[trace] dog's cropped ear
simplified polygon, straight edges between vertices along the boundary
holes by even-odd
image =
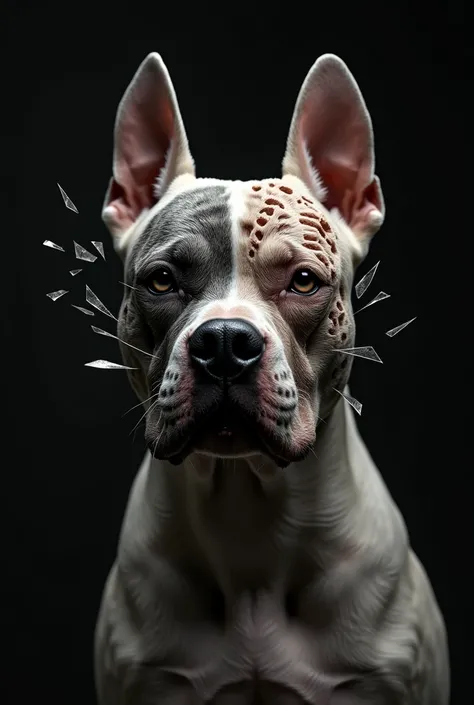
[[[120,249],[121,238],[143,211],[148,210],[155,204],[176,177],[185,174],[195,175],[194,163],[188,147],[188,143],[174,90],[167,69],[158,53],[150,53],[141,64],[120,103],[116,119],[114,137],[113,172],[103,207],[102,217],[114,238],[116,247]]]
[[[371,237],[380,227],[384,219],[385,208],[379,180],[374,171],[375,166],[372,123],[360,90],[344,62],[334,55],[326,54],[317,60],[306,77],[297,100],[291,124],[283,166],[283,174],[291,174],[302,179],[318,199],[330,210],[337,209],[360,242],[362,252],[366,251]]]

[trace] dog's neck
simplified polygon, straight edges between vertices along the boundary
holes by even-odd
[[[326,420],[318,425],[316,444],[305,460],[281,469],[262,456],[237,459],[222,459],[193,454],[179,467],[153,459],[149,465],[141,501],[146,501],[150,535],[159,524],[158,538],[154,542],[155,550],[166,553],[181,565],[206,572],[227,592],[269,584],[288,590],[288,580],[296,579],[308,570],[326,570],[333,561],[340,561],[360,550],[360,543],[370,542],[378,506],[387,506],[381,495],[387,491],[359,435],[352,412],[341,399]],[[362,510],[368,495],[366,482],[370,482],[370,510],[368,514]],[[352,543],[356,535],[358,544]]]

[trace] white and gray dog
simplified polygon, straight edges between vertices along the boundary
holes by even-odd
[[[245,182],[197,178],[172,83],[159,54],[152,53],[143,61],[122,100],[116,120],[113,174],[102,213],[125,267],[126,286],[118,327],[131,383],[146,411],[146,439],[149,451],[133,484],[116,557],[105,588],[96,631],[95,664],[99,705],[370,705],[448,705],[450,684],[447,640],[443,620],[424,569],[411,549],[405,524],[358,433],[351,408],[340,395],[349,381],[351,356],[339,351],[354,345],[355,330],[350,297],[354,273],[384,219],[384,203],[374,164],[372,124],[361,94],[345,64],[333,54],[320,57],[310,70],[296,102],[280,178]]]

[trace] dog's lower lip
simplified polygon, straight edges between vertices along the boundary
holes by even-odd
[[[225,426],[223,426],[221,430],[218,433],[219,436],[224,437],[230,437],[233,435],[233,431]]]

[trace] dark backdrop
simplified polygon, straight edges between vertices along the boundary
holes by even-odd
[[[143,452],[141,428],[129,435],[142,414],[138,408],[123,416],[136,402],[123,372],[103,372],[83,367],[96,357],[120,361],[116,342],[93,334],[91,322],[113,331],[113,322],[101,316],[91,319],[70,306],[83,303],[85,282],[116,313],[121,299],[121,268],[99,216],[111,169],[112,131],[118,101],[144,56],[155,49],[164,56],[176,89],[199,175],[246,179],[278,175],[293,106],[302,81],[315,58],[326,50],[341,55],[357,78],[372,114],[376,136],[377,167],[386,197],[387,218],[359,275],[381,260],[377,276],[364,300],[384,289],[393,297],[357,315],[359,345],[374,345],[385,364],[355,361],[351,391],[365,405],[359,427],[406,519],[415,548],[427,568],[448,625],[453,669],[453,704],[461,705],[472,698],[471,576],[471,453],[467,454],[471,389],[468,361],[471,324],[468,302],[472,229],[466,222],[470,168],[462,95],[469,91],[469,39],[462,34],[467,18],[462,5],[451,2],[446,12],[414,2],[390,12],[378,6],[285,3],[277,6],[244,3],[235,14],[226,3],[214,8],[199,4],[190,23],[183,3],[167,16],[162,2],[129,4],[3,4],[2,118],[7,119],[2,134],[2,357],[2,538],[0,600],[2,657],[0,683],[10,694],[2,702],[93,705],[92,636],[101,590],[113,558],[129,487]],[[73,259],[72,240],[92,250],[90,240],[104,240],[107,262],[83,263]],[[418,319],[397,337],[390,339],[383,332],[415,315]],[[55,182],[60,183],[79,209],[79,216],[65,208]],[[71,292],[54,304],[44,294],[63,287]],[[66,248],[66,255],[41,246],[46,237]],[[83,266],[83,272],[72,280],[67,270]]]

